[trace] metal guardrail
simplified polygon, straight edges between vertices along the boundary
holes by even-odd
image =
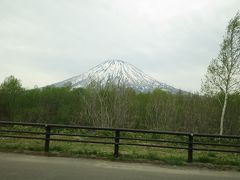
[[[50,141],[75,142],[82,143],[103,144],[114,145],[114,152],[113,154],[115,158],[119,158],[119,146],[132,146],[149,147],[186,150],[188,154],[188,162],[193,162],[193,151],[209,151],[229,153],[240,153],[240,136],[222,135],[198,134],[178,132],[159,131],[141,130],[132,129],[114,128],[102,128],[83,126],[62,125],[54,124],[28,123],[16,122],[0,121],[0,137],[5,138],[16,138],[27,139],[40,140],[44,141],[44,151],[49,152]],[[73,133],[51,132],[54,130],[63,130],[65,129],[82,130],[86,130],[94,132],[99,131],[111,132],[113,134],[112,136],[102,135],[97,135],[79,134]],[[139,137],[123,136],[124,133],[133,133],[135,134],[140,133],[146,135],[160,135],[172,137],[170,140],[165,138],[164,139],[154,138]],[[230,142],[233,140],[237,140],[237,143],[231,144],[211,142],[212,140],[208,139],[207,141],[195,141],[196,138],[205,138],[224,139]],[[37,132],[22,130],[16,130],[12,127],[16,126],[25,126],[35,128],[39,128],[45,131],[43,132]],[[75,137],[90,138],[86,140],[84,139],[66,139],[66,137]],[[179,140],[175,140],[174,137],[177,137],[181,139],[185,139],[185,141]],[[101,141],[97,140],[101,138]],[[108,140],[113,140],[111,141],[105,141]]]

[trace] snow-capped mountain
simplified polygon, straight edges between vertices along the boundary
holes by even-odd
[[[144,92],[148,92],[154,90],[155,88],[159,88],[166,91],[173,93],[176,93],[180,90],[173,87],[158,81],[149,76],[134,66],[128,63],[121,60],[108,60],[94,67],[87,72],[85,73],[54,84],[52,85],[56,87],[71,86],[72,88],[85,87],[91,83],[93,81],[100,83],[101,85],[105,85],[107,83],[112,83],[116,85],[124,85],[128,87],[130,87],[136,90],[137,91]]]

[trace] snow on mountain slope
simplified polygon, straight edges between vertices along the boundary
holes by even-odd
[[[128,87],[130,87],[136,90],[137,91],[144,92],[148,92],[154,90],[155,88],[159,88],[166,91],[174,93],[176,93],[180,90],[173,87],[163,83],[159,82],[146,74],[134,66],[128,63],[121,60],[108,60],[94,67],[87,72],[78,76],[73,77],[64,81],[53,84],[53,86],[58,87],[62,87],[68,85],[70,85],[72,88],[85,87],[91,83],[93,81],[99,82],[101,85],[105,85],[107,83],[112,83],[118,85],[124,85]]]

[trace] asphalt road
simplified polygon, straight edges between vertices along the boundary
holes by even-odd
[[[72,158],[50,157],[27,155],[8,153],[0,153],[0,179],[3,180],[156,180],[226,180],[240,180],[240,172],[233,172],[215,171],[191,169],[173,167],[167,168],[156,165],[137,163],[126,163],[106,161],[102,160],[84,159],[80,158],[76,159]]]

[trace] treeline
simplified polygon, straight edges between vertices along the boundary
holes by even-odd
[[[221,95],[217,97],[209,97],[196,94],[189,94],[183,93],[173,94],[157,89],[155,91],[147,93],[138,93],[129,88],[123,87],[117,87],[110,84],[104,87],[99,86],[94,82],[86,88],[71,89],[67,87],[61,88],[45,87],[47,88],[37,88],[29,90],[22,88],[20,81],[11,76],[4,81],[0,87],[0,120],[29,122],[40,123],[55,123],[80,125],[102,127],[116,127],[127,128],[148,129],[172,131],[183,131],[199,133],[219,133],[219,123],[221,112],[221,106],[219,102]],[[224,134],[240,134],[240,94],[234,94],[229,97],[229,104],[227,108],[224,126]]]

